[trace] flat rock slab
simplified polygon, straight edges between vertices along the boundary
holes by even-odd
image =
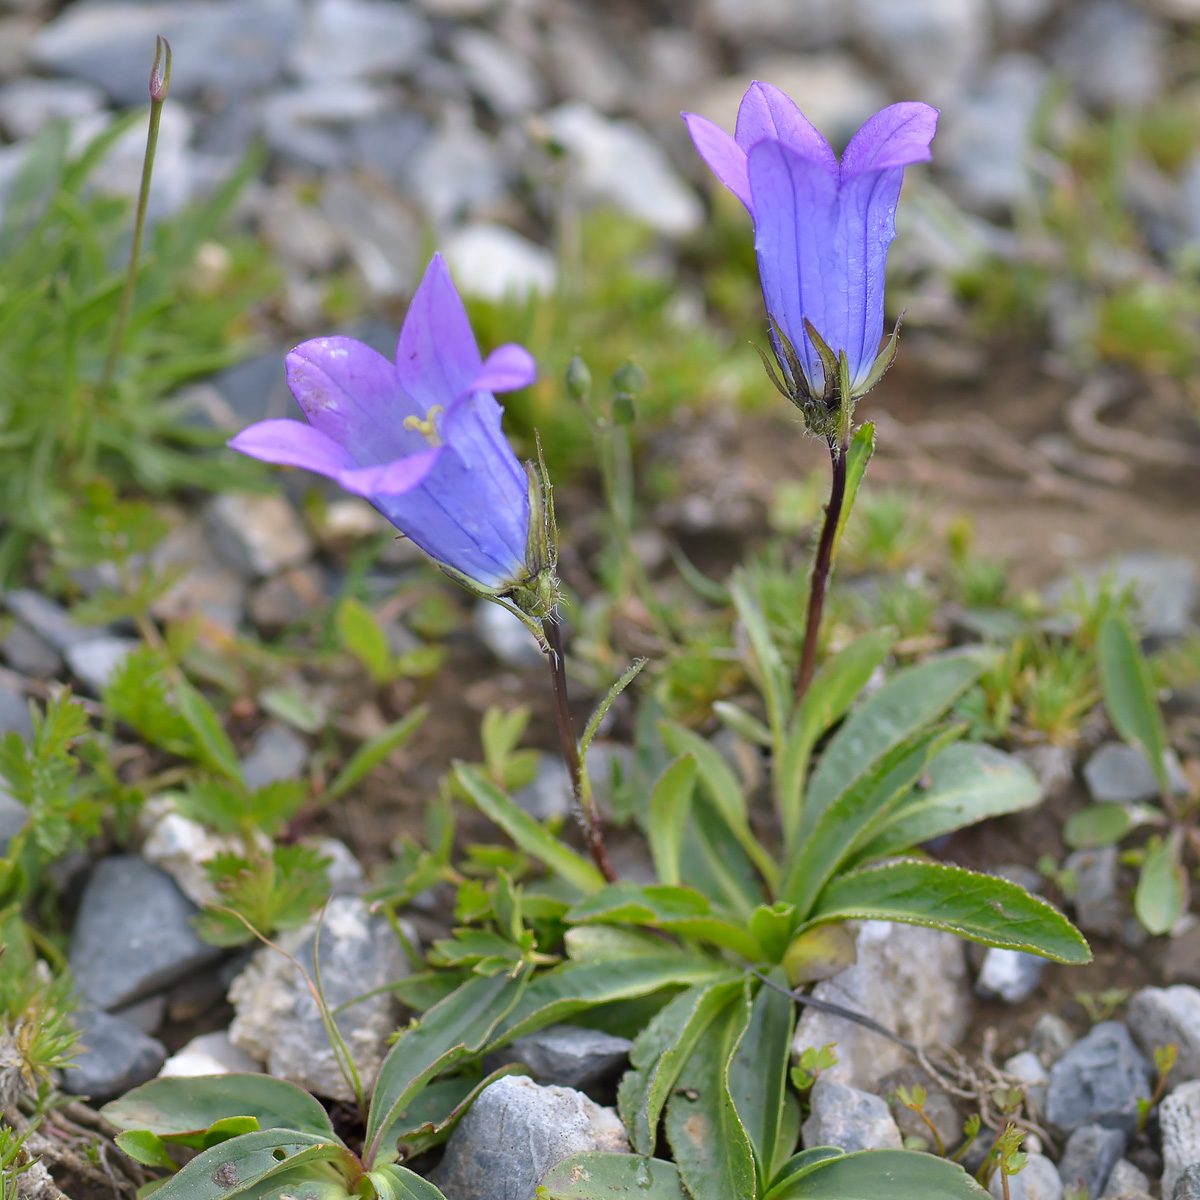
[[[166,873],[138,856],[124,855],[103,859],[97,865],[83,895],[67,958],[80,991],[97,1008],[109,1009],[124,1006],[175,983],[200,966],[219,957],[223,951],[202,941],[192,928],[189,920],[198,910]]]
[[[1114,1021],[1097,1023],[1087,1036],[1075,1043],[1051,1069],[1047,1094],[1047,1120],[1058,1129],[1068,1133],[1088,1124],[1120,1129],[1132,1135],[1138,1120],[1137,1101],[1150,1098],[1150,1065],[1137,1047],[1124,1023]]]

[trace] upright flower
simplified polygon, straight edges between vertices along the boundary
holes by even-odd
[[[251,425],[228,442],[232,448],[264,461],[301,467],[333,479],[348,491],[365,498],[448,573],[470,589],[516,609],[533,628],[551,611],[557,598],[553,520],[545,471],[519,463],[501,431],[502,410],[492,394],[524,387],[537,377],[533,358],[520,346],[507,343],[482,360],[463,305],[441,257],[435,254],[416,292],[401,329],[394,363],[361,342],[345,337],[314,338],[287,354],[287,382],[307,421],[273,419]]]
[[[938,113],[920,102],[893,104],[871,117],[852,138],[840,161],[824,138],[785,94],[771,85],[755,81],[742,99],[734,136],[697,114],[682,114],[697,150],[721,181],[743,202],[753,218],[760,277],[771,328],[772,347],[783,375],[782,390],[802,409],[811,432],[841,440],[847,435],[852,404],[875,384],[894,354],[894,339],[882,354],[884,271],[887,249],[895,235],[894,218],[905,165],[928,160]]]

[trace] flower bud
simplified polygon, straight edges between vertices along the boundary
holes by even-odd
[[[165,100],[169,88],[171,64],[171,46],[165,37],[158,35],[156,43],[156,52],[151,74],[149,88],[151,100],[157,102]]]
[[[567,366],[564,379],[566,389],[568,394],[572,399],[582,402],[589,398],[592,384],[592,378],[591,373],[584,359],[578,353],[573,355]]]
[[[628,426],[633,424],[636,419],[636,410],[633,396],[626,392],[618,392],[613,398],[611,412],[613,423],[618,426]]]
[[[618,393],[627,393],[631,398],[637,396],[644,388],[646,381],[645,373],[634,361],[628,361],[615,372],[612,378],[612,384]]]

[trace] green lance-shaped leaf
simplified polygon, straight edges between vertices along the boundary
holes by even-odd
[[[620,1153],[588,1152],[571,1156],[550,1169],[542,1179],[538,1192],[538,1200],[632,1200],[688,1200],[675,1164],[664,1160]]]
[[[432,1183],[406,1168],[393,1164],[388,1164],[370,1172],[368,1177],[375,1188],[379,1200],[446,1200],[444,1194]]]
[[[1147,850],[1134,896],[1134,910],[1139,920],[1150,933],[1160,935],[1168,933],[1188,906],[1189,888],[1187,873],[1182,862],[1182,829],[1174,828],[1164,840],[1153,840]]]
[[[358,1200],[358,1194],[351,1191],[347,1177],[324,1162],[285,1170],[269,1176],[258,1184],[237,1193],[238,1200]],[[145,1200],[153,1193],[142,1189],[139,1194]]]
[[[866,422],[856,432],[848,449],[844,500],[834,539],[832,559],[835,563],[845,528],[852,510],[868,465],[875,451],[875,429],[872,423]]]
[[[737,571],[731,585],[731,593],[735,608],[749,639],[754,657],[754,666],[767,711],[768,721],[773,737],[780,739],[790,717],[792,695],[789,674],[781,654],[772,637],[766,617],[753,595],[745,572]]]
[[[351,789],[409,739],[420,727],[428,715],[428,706],[422,705],[417,707],[360,746],[346,763],[325,792],[324,799],[328,802],[338,799]]]
[[[914,788],[886,817],[867,844],[855,852],[855,861],[862,862],[894,854],[986,819],[1032,807],[1040,801],[1041,790],[1035,776],[1021,760],[984,743],[961,743],[948,746],[927,765],[928,785]]]
[[[1116,844],[1135,828],[1149,824],[1162,824],[1166,822],[1165,814],[1158,808],[1149,805],[1105,802],[1091,805],[1071,815],[1063,826],[1063,840],[1071,849],[1090,848]]]
[[[590,862],[560,841],[473,768],[459,761],[454,768],[456,778],[482,811],[508,834],[518,846],[585,894],[595,891],[605,884],[604,876]]]
[[[676,758],[655,784],[649,800],[648,827],[648,841],[657,876],[661,883],[672,886],[680,883],[680,861],[684,832],[691,809],[691,802],[697,771],[696,759],[691,753]]]
[[[1080,933],[1055,907],[1006,880],[939,863],[900,860],[863,868],[835,879],[818,898],[808,923],[854,918],[891,920],[943,929],[984,944],[1029,952],[1060,962],[1079,964],[1091,961],[1090,949]]]
[[[849,717],[825,750],[811,779],[805,800],[800,837],[802,841],[831,803],[880,757],[944,713],[980,674],[980,665],[970,658],[960,656],[931,660],[901,670]]]
[[[645,658],[640,658],[628,667],[614,683],[590,717],[579,743],[579,752],[581,760],[586,761],[587,752],[604,718],[615,701],[640,673],[649,661]]]
[[[1165,761],[1167,742],[1161,711],[1155,693],[1152,677],[1133,630],[1126,617],[1110,614],[1103,619],[1098,633],[1097,652],[1106,707],[1113,724],[1122,737],[1140,748],[1151,766],[1162,794],[1166,795],[1170,790]]]
[[[756,1194],[755,1158],[749,1136],[740,1119],[730,1091],[730,1064],[750,1021],[750,1001],[745,980],[714,1017],[702,1039],[689,1054],[670,1097],[665,1118],[666,1134],[683,1181],[694,1200],[729,1200],[733,1197],[750,1197]]]
[[[214,1076],[157,1078],[104,1105],[101,1112],[105,1119],[121,1130],[146,1130],[162,1136],[198,1135],[229,1117],[255,1117],[260,1129],[292,1130],[332,1141],[338,1141],[324,1107],[306,1091],[289,1082],[266,1075],[234,1073]]]
[[[465,1057],[482,1051],[493,1030],[518,1001],[527,983],[524,972],[513,979],[503,974],[472,977],[427,1011],[419,1021],[401,1033],[380,1069],[374,1091],[365,1136],[367,1167],[380,1165],[395,1148],[383,1144],[382,1134],[396,1122],[398,1116],[427,1082]]]
[[[987,1200],[988,1194],[961,1166],[930,1154],[900,1150],[872,1150],[836,1156],[813,1162],[770,1190],[763,1200]]]
[[[235,783],[244,783],[240,760],[216,712],[202,694],[181,677],[174,686],[179,711],[193,734],[205,765]]]
[[[739,920],[748,920],[755,909],[764,902],[765,896],[760,873],[738,842],[730,837],[728,825],[701,789],[693,795],[691,816],[685,826],[681,856],[682,870],[691,885],[706,895],[716,907],[734,915]]]

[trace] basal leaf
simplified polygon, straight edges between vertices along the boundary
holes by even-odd
[[[675,1164],[664,1160],[620,1153],[589,1152],[573,1155],[550,1169],[543,1178],[538,1190],[538,1200],[630,1200],[631,1196],[643,1200],[688,1200]]]
[[[447,1200],[442,1192],[432,1183],[406,1168],[393,1164],[388,1164],[369,1173],[369,1178],[374,1185],[380,1200]]]
[[[1140,748],[1150,765],[1163,795],[1169,794],[1170,786],[1165,763],[1167,740],[1151,674],[1134,631],[1125,617],[1114,613],[1103,618],[1098,634],[1097,653],[1106,707],[1113,724],[1122,737]]]
[[[902,669],[853,712],[825,750],[808,786],[801,824],[801,842],[833,801],[887,752],[942,715],[965,689],[975,681],[982,668],[972,659],[958,656],[931,660]]]
[[[729,828],[706,795],[700,790],[693,797],[691,818],[685,826],[681,854],[681,873],[690,885],[707,896],[715,906],[735,915],[737,919],[748,920],[753,911],[766,899],[759,872],[740,844],[729,836]]]
[[[662,884],[675,885],[680,882],[680,859],[684,829],[689,815],[697,767],[694,755],[686,754],[676,758],[656,783],[650,797],[647,836],[656,874]]]
[[[944,864],[911,860],[900,860],[862,868],[834,880],[817,899],[809,923],[854,918],[891,920],[943,929],[984,944],[1031,952],[1057,961],[1076,964],[1089,962],[1092,956],[1083,937],[1056,908],[1009,881]]]
[[[873,1150],[833,1157],[817,1163],[787,1184],[769,1192],[766,1200],[987,1200],[989,1194],[961,1167],[945,1159],[915,1151],[893,1150]]]
[[[739,618],[748,636],[754,655],[754,666],[767,711],[768,722],[773,738],[778,738],[790,718],[791,706],[791,681],[781,655],[771,636],[769,624],[758,602],[754,596],[744,571],[738,570],[733,577],[731,585],[731,596]]]
[[[1134,910],[1139,920],[1151,934],[1160,935],[1168,933],[1188,905],[1190,891],[1187,874],[1182,862],[1182,830],[1174,828],[1164,840],[1154,839],[1147,850],[1134,896]]]
[[[793,1154],[779,1166],[770,1181],[765,1200],[773,1200],[776,1194],[785,1191],[803,1175],[808,1173],[817,1165],[827,1160],[841,1157],[846,1153],[841,1148],[829,1146],[817,1146]]]

